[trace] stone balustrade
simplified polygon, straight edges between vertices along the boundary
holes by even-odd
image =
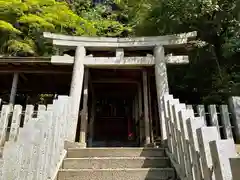
[[[61,96],[56,100],[54,100],[53,104],[47,106],[47,110],[44,106],[40,106],[38,111],[37,118],[32,118],[33,106],[28,106],[26,110],[25,121],[23,129],[20,127],[21,117],[21,105],[15,105],[14,108],[12,122],[9,139],[5,144],[3,150],[3,157],[0,163],[1,172],[0,175],[2,180],[44,180],[48,179],[55,180],[58,171],[62,161],[65,156],[66,152],[64,149],[64,142],[72,132],[68,132],[70,125],[68,120],[71,108],[71,99],[66,96]],[[8,112],[12,110],[8,105],[4,105],[2,109],[1,118],[1,129],[1,140],[4,142],[6,132],[8,117]]]
[[[72,126],[71,121],[68,121],[71,115],[71,99],[66,96],[61,96],[51,104],[47,106],[39,105],[37,113],[33,116],[34,110],[32,105],[28,105],[25,110],[24,117],[22,119],[22,107],[19,105],[3,105],[0,117],[0,140],[2,147],[4,144],[3,153],[3,157],[0,161],[0,179],[7,180],[43,180],[50,179],[55,180],[56,175],[66,152],[64,149],[64,141],[72,138]],[[165,120],[167,140],[167,153],[178,175],[181,180],[237,180],[240,174],[239,173],[240,158],[238,158],[234,141],[232,136],[227,136],[222,140],[219,131],[219,125],[216,121],[217,112],[215,106],[209,106],[209,115],[211,118],[212,126],[207,126],[206,120],[203,115],[207,115],[197,105],[198,113],[194,112],[194,108],[191,108],[185,104],[181,103],[171,95],[163,95],[162,103],[163,105],[163,115]],[[220,114],[224,120],[230,114],[226,109],[226,104],[220,107]],[[9,121],[11,115],[11,126],[8,138],[7,135],[7,129]],[[24,118],[24,122],[20,121]]]
[[[188,108],[185,104],[180,103],[178,99],[174,99],[172,95],[164,95],[163,100],[163,105],[166,128],[167,140],[167,153],[171,160],[173,165],[175,168],[178,175],[181,180],[230,180],[235,180],[239,179],[239,172],[240,158],[238,158],[235,145],[233,138],[229,137],[226,139],[221,139],[218,127],[216,126],[207,127],[205,120],[202,116],[196,117],[192,108]]]

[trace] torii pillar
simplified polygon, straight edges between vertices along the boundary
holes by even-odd
[[[69,120],[72,121],[68,124],[70,124],[68,131],[68,140],[72,142],[74,142],[75,141],[76,131],[79,115],[79,111],[81,99],[81,95],[83,86],[84,72],[84,59],[86,55],[86,51],[84,46],[79,46],[76,48],[76,52],[75,54],[73,71],[72,76],[72,80],[71,84],[70,95],[72,99],[72,104],[71,108],[72,112],[72,118]]]
[[[161,46],[157,46],[154,48],[155,66],[155,76],[156,82],[158,107],[159,111],[160,124],[161,132],[161,136],[162,144],[165,145],[166,145],[167,136],[166,131],[166,126],[164,114],[163,103],[163,97],[164,95],[169,93],[168,78],[167,73],[167,69],[166,64],[186,64],[189,62],[188,57],[189,56],[179,56],[165,55],[164,47],[160,45]]]

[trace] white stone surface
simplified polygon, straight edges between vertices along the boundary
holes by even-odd
[[[165,63],[170,64],[188,64],[189,62],[189,57],[187,56],[173,56],[170,54],[166,56],[165,57]]]
[[[233,139],[226,139],[228,140],[223,140],[211,141],[210,144],[210,149],[214,167],[214,171],[216,178],[216,180],[232,180],[232,176],[230,163],[229,158],[233,158],[237,155],[234,142]]]
[[[206,115],[205,110],[205,109],[204,105],[197,105],[197,112],[199,116],[203,118],[206,124],[208,124],[206,122],[206,118],[205,113]]]
[[[9,119],[10,112],[12,111],[12,105],[3,105],[2,107],[0,121],[0,146],[1,148],[4,144],[6,140],[6,136],[8,123]]]
[[[0,161],[0,179],[4,180],[3,179],[3,164],[4,162],[1,158]]]
[[[79,46],[78,48],[77,46],[76,52],[73,70],[71,86],[70,93],[71,98],[72,96],[72,115],[71,122],[69,122],[68,127],[69,129],[68,140],[74,142],[75,140],[76,130],[79,114],[79,108],[81,99],[81,95],[83,83],[84,73],[84,64],[83,64],[86,53],[86,51],[84,47],[83,46]]]
[[[74,62],[74,57],[73,57],[69,55],[60,56],[54,55],[56,56],[52,56],[51,59],[51,63],[55,65],[60,65],[73,64]]]
[[[181,132],[183,147],[183,152],[182,156],[184,156],[185,164],[185,176],[189,179],[193,179],[193,175],[192,164],[190,150],[189,142],[189,138],[187,128],[187,123],[186,123],[188,119],[190,119],[194,117],[194,113],[193,113],[192,109],[181,109],[183,110],[179,111],[179,119]],[[184,168],[183,169],[184,171]],[[183,173],[184,175],[184,172]]]
[[[39,114],[45,111],[46,111],[46,105],[40,104],[38,106],[37,116],[38,118]]]
[[[19,177],[20,164],[19,161],[20,156],[19,155],[20,152],[18,147],[19,147],[16,143],[12,142],[6,142],[5,145],[3,153],[3,157],[4,161],[3,166],[3,179],[10,180],[20,180]]]
[[[217,112],[216,105],[209,105],[208,108],[208,110],[210,114],[210,121],[211,125],[216,127],[219,133],[220,133],[219,126],[218,117]]]
[[[135,65],[144,66],[151,66],[155,64],[154,59],[153,57],[149,57],[143,56],[145,57],[121,57],[123,58],[115,57],[85,57],[84,60],[84,65],[91,67],[93,67],[100,66],[98,67],[105,66],[110,66],[114,65],[119,66],[137,66]]]
[[[120,48],[116,50],[116,57],[100,57],[86,56],[84,60],[84,64],[88,66],[97,66],[116,65],[122,66],[141,65],[150,66],[155,64],[154,58],[152,55],[148,55],[143,57],[124,57],[124,53],[122,48]],[[70,65],[74,63],[74,57],[69,55],[59,56],[56,55],[51,57],[51,63],[53,64],[60,65],[64,65],[68,64]],[[189,63],[188,56],[166,56],[164,60],[166,64],[185,64]]]
[[[203,174],[204,180],[215,180],[215,176],[213,172],[213,164],[210,150],[209,143],[211,141],[216,140],[220,140],[220,136],[218,131],[216,127],[204,127],[197,129],[197,133],[199,148],[201,159],[203,170]]]
[[[240,97],[231,97],[229,100],[230,109],[232,114],[233,120],[233,124],[235,132],[236,139],[237,143],[240,143]]]
[[[22,106],[20,105],[15,105],[14,108],[12,120],[10,132],[9,139],[9,141],[16,141],[16,139],[17,139],[20,126],[21,115],[22,111]]]
[[[34,106],[32,105],[27,105],[26,107],[24,119],[24,124],[26,124],[30,119],[31,121],[32,117],[34,110]]]
[[[169,114],[169,120],[168,125],[169,123],[169,128],[171,136],[170,136],[172,144],[172,152],[176,158],[177,161],[178,159],[178,155],[177,142],[176,131],[174,125],[174,121],[173,112],[172,105],[174,104],[178,104],[179,102],[179,100],[177,99],[172,99],[172,100],[167,102],[167,106]]]
[[[165,122],[166,134],[167,145],[170,152],[173,152],[173,146],[171,136],[172,136],[170,128],[170,113],[168,109],[168,101],[172,101],[173,100],[173,96],[169,95],[166,94],[161,101],[163,102],[161,102],[163,105],[163,110]],[[160,123],[162,127],[164,124],[163,125],[161,121]]]
[[[34,178],[33,172],[34,170],[32,165],[36,163],[32,160],[34,160],[34,156],[32,156],[34,152],[32,151],[34,150],[33,143],[36,138],[36,135],[39,133],[34,129],[34,125],[36,121],[35,122],[31,120],[30,121],[26,123],[24,128],[20,129],[19,138],[18,138],[20,143],[22,146],[23,153],[22,154],[22,160],[20,165],[21,167],[20,179],[30,180]]]
[[[206,126],[203,117],[194,117],[196,118],[191,118],[187,120],[187,127],[189,139],[189,143],[191,152],[191,157],[193,165],[194,179],[195,180],[200,180],[202,179],[201,164],[199,156],[199,149],[197,135],[196,130],[199,128],[205,127]]]
[[[177,154],[174,155],[178,158],[175,158],[179,161],[178,162],[182,168],[181,169],[181,173],[185,173],[185,163],[183,147],[182,135],[183,135],[181,131],[180,121],[179,112],[186,109],[186,105],[184,104],[178,103],[180,104],[174,104],[172,107],[173,115],[174,127],[175,125],[176,140],[177,146],[175,147],[177,150]]]
[[[159,46],[154,49],[155,65],[155,74],[156,82],[157,94],[158,104],[159,114],[161,129],[162,137],[162,141],[166,141],[167,138],[166,133],[166,128],[165,121],[166,121],[164,117],[163,103],[162,99],[165,94],[168,94],[169,90],[168,84],[167,73],[166,65],[165,61],[164,48],[161,46]]]
[[[118,62],[122,62],[124,58],[124,49],[122,48],[117,48],[116,51],[116,61]]]
[[[91,37],[73,36],[54,34],[48,32],[44,32],[44,37],[47,38],[53,39],[53,45],[66,46],[74,47],[78,46],[95,47],[134,47],[132,46],[139,47],[153,47],[159,45],[163,45],[178,44],[187,43],[188,38],[191,37],[196,37],[196,32],[186,33],[173,35],[159,36],[147,37],[125,38],[121,38],[99,37]]]
[[[224,136],[226,139],[233,138],[232,126],[230,120],[228,108],[228,105],[221,105],[220,108],[220,113],[222,121],[223,126],[223,130]]]

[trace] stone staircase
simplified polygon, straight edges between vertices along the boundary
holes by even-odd
[[[58,180],[175,180],[175,171],[171,166],[169,158],[167,157],[163,148],[87,148],[83,149],[79,148],[69,148],[66,157],[63,162],[62,167],[59,171],[58,176]]]

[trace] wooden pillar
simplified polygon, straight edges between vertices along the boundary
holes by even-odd
[[[135,97],[132,102],[132,117],[135,122],[136,122],[136,118],[135,109]]]
[[[139,134],[140,130],[139,117],[139,109],[138,105],[139,107],[138,102],[138,98],[136,93],[135,99],[134,103],[135,101],[135,107],[134,105],[135,111],[135,136],[137,141],[139,141]]]
[[[159,133],[160,124],[158,114],[157,104],[158,104],[157,100],[155,98],[154,103],[154,107],[153,105],[154,111],[154,115],[153,113],[154,117],[154,121],[156,126],[156,132],[157,138],[158,140],[161,135],[160,131]]]
[[[148,99],[148,86],[147,71],[145,70],[143,70],[143,89],[144,105],[144,116],[145,132],[145,145],[151,144],[150,143],[150,129],[149,124],[150,126],[149,113],[149,108],[148,104],[149,106]]]
[[[143,117],[142,104],[142,91],[141,84],[139,84],[138,87],[138,96],[139,104],[138,102],[139,108],[138,106],[139,110],[139,121],[140,137],[140,144],[141,146],[144,138],[144,132],[145,134],[144,129]]]
[[[155,142],[154,141],[153,125],[152,114],[152,110],[151,95],[151,88],[150,84],[151,80],[149,75],[148,78],[148,96],[149,110],[149,115],[150,127],[150,131],[151,143]]]
[[[83,97],[83,107],[81,115],[81,119],[80,136],[80,141],[81,147],[86,147],[86,139],[87,133],[88,117],[88,91],[89,69],[87,68],[85,68],[84,78],[84,82]]]
[[[91,83],[92,95],[92,103],[91,112],[90,117],[91,115],[89,125],[89,131],[88,146],[91,147],[92,147],[92,143],[94,135],[94,124],[95,120],[96,106],[96,102],[94,90],[92,85]]]
[[[82,46],[78,46],[76,49],[73,71],[72,76],[72,80],[71,84],[70,95],[72,98],[72,107],[71,105],[72,112],[72,116],[71,121],[69,124],[68,135],[68,139],[66,139],[73,142],[75,141],[77,125],[78,121],[80,104],[81,100],[82,87],[83,83],[84,71],[84,64],[83,64],[86,53],[86,51],[84,47]]]
[[[154,48],[155,66],[155,72],[157,96],[158,105],[160,122],[161,130],[161,135],[162,135],[161,139],[163,144],[165,144],[167,139],[166,129],[164,116],[163,101],[163,95],[169,92],[168,84],[167,71],[165,60],[164,46],[158,46]]]
[[[14,105],[15,103],[15,99],[17,91],[17,87],[18,83],[19,75],[18,73],[14,73],[13,77],[13,81],[12,84],[10,97],[9,104]]]

